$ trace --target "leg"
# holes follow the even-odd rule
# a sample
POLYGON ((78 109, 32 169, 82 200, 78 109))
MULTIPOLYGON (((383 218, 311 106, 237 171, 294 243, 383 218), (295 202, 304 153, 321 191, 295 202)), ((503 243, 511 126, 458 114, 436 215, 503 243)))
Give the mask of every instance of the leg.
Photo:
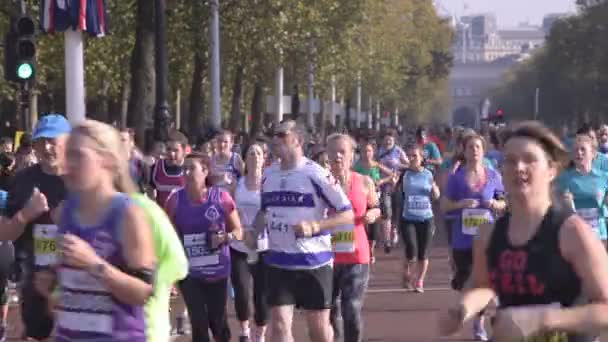
POLYGON ((255 335, 258 341, 262 340, 266 333, 266 328, 270 315, 269 311, 267 291, 267 267, 264 263, 262 254, 257 263, 251 267, 251 270, 253 278, 253 290, 254 312, 254 318, 256 326, 256 331, 255 335))
POLYGON ((271 323, 270 325, 271 335, 270 342, 292 342, 294 341, 292 333, 293 315, 294 305, 283 305, 281 306, 273 306, 271 309, 271 323))
POLYGON ((237 318, 240 324, 241 332, 240 331, 241 336, 250 336, 249 318, 250 318, 250 308, 249 304, 251 296, 250 290, 252 281, 247 260, 247 254, 235 250, 231 248, 231 280, 234 291, 234 304, 237 318))
POLYGON ((211 339, 209 335, 209 326, 208 313, 204 297, 207 289, 205 288, 200 280, 188 277, 179 283, 180 290, 191 321, 192 342, 211 342, 211 339))
MULTIPOLYGON (((333 272, 333 284, 332 299, 331 301, 332 305, 330 313, 330 322, 332 326, 334 332, 334 336, 337 340, 342 335, 341 322, 342 320, 340 306, 338 303, 338 299, 340 296, 340 286, 341 282, 340 280, 343 268, 342 265, 335 265, 333 272)), ((342 301, 341 297, 339 301, 342 301)))
POLYGON ((228 279, 224 279, 204 284, 206 291, 202 294, 204 295, 208 313, 209 327, 216 342, 229 342, 231 337, 231 333, 229 328, 226 310, 228 291, 228 279))
POLYGON ((293 342, 292 328, 294 304, 296 304, 295 291, 298 285, 295 278, 298 271, 283 270, 272 266, 267 266, 268 303, 271 308, 270 313, 270 342, 293 342))
POLYGON ((306 313, 307 322, 309 331, 309 337, 311 341, 326 342, 334 342, 333 330, 329 321, 330 311, 328 308, 323 310, 308 310, 306 313))
POLYGON ((342 283, 342 294, 341 307, 344 326, 344 342, 360 342, 363 338, 363 326, 361 310, 362 310, 365 294, 368 285, 369 277, 369 265, 365 264, 358 264, 356 265, 348 265, 348 272, 345 272, 342 283))
POLYGON ((406 259, 404 264, 403 285, 404 288, 410 288, 411 284, 411 269, 414 263, 414 258, 417 253, 417 245, 415 223, 410 221, 402 220, 400 225, 400 229, 403 241, 405 246, 405 255, 406 259))
POLYGON ((423 283, 427 272, 429 263, 428 252, 430 248, 435 229, 433 219, 423 222, 419 223, 416 227, 416 231, 418 250, 417 261, 418 259, 418 268, 417 281, 421 286, 423 283))
POLYGON ((334 273, 331 266, 327 265, 316 269, 298 271, 297 276, 297 288, 294 290, 296 294, 296 305, 307 311, 307 319, 310 341, 328 342, 333 341, 333 330, 329 319, 333 289, 333 277, 334 273))
POLYGON ((52 333, 54 324, 52 314, 46 309, 49 305, 47 299, 39 294, 35 289, 30 278, 32 276, 27 276, 27 280, 22 289, 21 302, 22 306, 21 311, 25 332, 25 337, 37 340, 43 340, 48 338, 52 333))

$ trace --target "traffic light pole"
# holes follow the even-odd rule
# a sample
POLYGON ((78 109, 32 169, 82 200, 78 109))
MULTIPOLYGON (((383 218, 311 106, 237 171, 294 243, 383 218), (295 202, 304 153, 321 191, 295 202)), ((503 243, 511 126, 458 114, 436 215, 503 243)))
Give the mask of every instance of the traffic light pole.
POLYGON ((166 4, 165 0, 155 0, 155 44, 156 90, 156 105, 154 119, 154 139, 157 141, 166 141, 168 138, 169 128, 171 121, 171 117, 167 100, 168 86, 168 68, 166 40, 166 22, 165 18, 166 14, 166 4))

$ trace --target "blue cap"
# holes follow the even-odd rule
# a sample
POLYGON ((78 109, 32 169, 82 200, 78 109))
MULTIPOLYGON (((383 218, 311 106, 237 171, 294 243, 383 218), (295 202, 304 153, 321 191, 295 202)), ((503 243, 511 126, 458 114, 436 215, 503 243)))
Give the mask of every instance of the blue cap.
POLYGON ((33 132, 32 137, 33 140, 41 138, 48 138, 53 139, 65 134, 69 134, 71 130, 71 126, 67 119, 63 116, 59 114, 48 114, 39 119, 33 132))

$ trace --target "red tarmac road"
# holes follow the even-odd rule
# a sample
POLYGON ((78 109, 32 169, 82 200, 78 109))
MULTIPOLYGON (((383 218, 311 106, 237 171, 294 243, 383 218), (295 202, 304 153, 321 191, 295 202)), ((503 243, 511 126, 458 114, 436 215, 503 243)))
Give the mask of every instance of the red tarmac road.
MULTIPOLYGON (((386 256, 381 249, 376 249, 377 261, 373 268, 368 292, 363 312, 365 323, 365 341, 374 342, 395 342, 400 341, 415 342, 438 341, 472 341, 471 327, 467 327, 459 335, 445 338, 437 336, 436 329, 436 321, 439 311, 449 303, 456 299, 457 294, 449 288, 449 283, 451 272, 448 264, 446 243, 441 230, 438 229, 431 255, 429 274, 425 283, 426 292, 422 294, 407 292, 401 288, 401 271, 403 256, 402 249, 394 250, 392 254, 386 256)), ((303 316, 298 313, 295 318, 294 328, 295 342, 309 341, 303 316)), ((235 337, 238 333, 232 302, 229 303, 231 326, 235 337)), ((9 332, 10 340, 16 341, 21 327, 13 325, 9 332)), ((18 322, 18 307, 11 307, 10 323, 18 322)), ((173 339, 178 342, 190 341, 190 337, 184 336, 173 339)), ((608 341, 608 335, 604 335, 601 341, 608 341)))

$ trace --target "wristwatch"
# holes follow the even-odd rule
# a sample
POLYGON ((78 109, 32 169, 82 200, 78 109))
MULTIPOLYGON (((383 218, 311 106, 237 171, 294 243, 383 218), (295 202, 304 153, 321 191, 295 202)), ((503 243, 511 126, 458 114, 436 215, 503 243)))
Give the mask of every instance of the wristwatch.
POLYGON ((102 278, 105 272, 106 268, 106 264, 104 263, 97 263, 90 268, 89 271, 90 274, 97 278, 102 278))

